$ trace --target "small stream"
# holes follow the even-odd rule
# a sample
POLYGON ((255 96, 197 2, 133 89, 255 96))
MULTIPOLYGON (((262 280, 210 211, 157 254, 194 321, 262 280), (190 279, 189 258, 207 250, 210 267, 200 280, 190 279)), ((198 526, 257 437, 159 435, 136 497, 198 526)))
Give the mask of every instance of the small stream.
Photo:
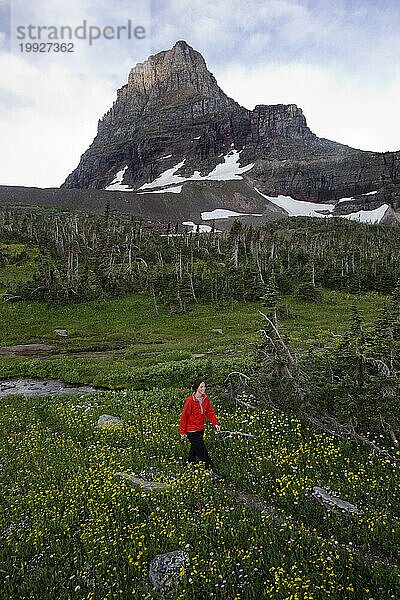
POLYGON ((11 379, 0 381, 0 398, 1 398, 11 395, 22 394, 25 396, 33 397, 46 396, 52 394, 88 394, 97 391, 96 388, 84 385, 79 387, 65 383, 59 380, 53 379, 30 379, 15 378, 11 379))

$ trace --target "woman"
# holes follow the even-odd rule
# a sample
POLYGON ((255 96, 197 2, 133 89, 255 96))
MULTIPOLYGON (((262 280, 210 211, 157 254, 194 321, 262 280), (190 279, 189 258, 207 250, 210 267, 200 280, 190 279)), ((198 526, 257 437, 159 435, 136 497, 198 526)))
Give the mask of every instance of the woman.
POLYGON ((188 459, 189 463, 194 462, 198 459, 205 462, 206 469, 212 468, 212 474, 214 478, 220 478, 214 471, 214 466, 212 461, 209 456, 203 439, 205 423, 208 417, 219 433, 220 427, 209 399, 205 394, 205 384, 203 380, 199 379, 193 383, 193 394, 186 399, 182 415, 180 421, 180 429, 181 439, 183 440, 186 434, 190 443, 190 447, 188 459))

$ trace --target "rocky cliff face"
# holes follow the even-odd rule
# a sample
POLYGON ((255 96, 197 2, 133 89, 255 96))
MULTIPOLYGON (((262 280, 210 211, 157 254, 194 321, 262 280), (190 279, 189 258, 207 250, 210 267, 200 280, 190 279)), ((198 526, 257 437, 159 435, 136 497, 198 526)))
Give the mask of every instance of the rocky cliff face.
POLYGON ((145 62, 138 64, 130 71, 127 84, 118 90, 115 103, 98 123, 98 133, 88 150, 82 155, 79 165, 68 177, 61 187, 106 189, 122 170, 121 181, 127 189, 138 190, 142 185, 153 181, 162 173, 179 164, 175 176, 190 177, 198 170, 200 177, 210 173, 234 149, 240 151, 240 166, 253 165, 242 177, 252 191, 256 185, 264 193, 272 195, 290 195, 295 199, 322 202, 334 202, 341 197, 358 195, 383 188, 389 182, 395 198, 399 197, 400 175, 400 153, 379 153, 362 151, 316 136, 308 127, 301 109, 294 104, 258 105, 251 111, 242 107, 220 89, 213 75, 208 71, 204 58, 184 41, 178 41, 173 48, 149 57, 145 62))
POLYGON ((146 61, 135 66, 129 74, 128 83, 118 90, 117 99, 111 108, 98 123, 98 132, 94 141, 81 158, 79 166, 66 180, 64 187, 90 187, 104 189, 122 167, 128 164, 128 170, 124 176, 124 183, 133 185, 155 176, 175 160, 175 164, 183 157, 202 159, 217 155, 237 139, 241 128, 241 120, 249 121, 248 111, 240 106, 220 89, 214 77, 208 70, 202 56, 183 41, 178 41, 172 49, 152 56, 146 61), (160 163, 159 158, 171 154, 171 160, 160 163))
POLYGON ((308 127, 304 116, 301 109, 294 104, 286 105, 280 104, 271 106, 261 105, 257 105, 251 113, 251 141, 256 144, 270 140, 285 138, 313 141, 317 139, 316 135, 312 133, 308 127))
POLYGON ((178 41, 172 49, 150 57, 146 62, 137 64, 130 72, 128 78, 128 83, 117 91, 117 100, 112 107, 99 123, 99 133, 110 127, 114 128, 117 121, 126 121, 128 117, 133 121, 144 118, 160 111, 171 113, 175 113, 175 117, 183 117, 190 122, 206 117, 209 118, 216 114, 240 110, 240 106, 231 99, 227 97, 219 87, 213 75, 208 71, 203 57, 183 41, 178 41))

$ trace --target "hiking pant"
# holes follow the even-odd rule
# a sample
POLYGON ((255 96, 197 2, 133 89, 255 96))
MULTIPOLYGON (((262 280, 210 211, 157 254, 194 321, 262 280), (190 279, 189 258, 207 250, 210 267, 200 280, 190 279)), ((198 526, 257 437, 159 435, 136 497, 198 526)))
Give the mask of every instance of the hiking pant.
POLYGON ((206 469, 212 468, 214 471, 214 466, 212 461, 210 458, 203 439, 204 433, 204 428, 203 430, 192 432, 187 432, 187 436, 190 443, 190 448, 188 458, 189 463, 193 462, 197 462, 197 459, 205 462, 206 469))

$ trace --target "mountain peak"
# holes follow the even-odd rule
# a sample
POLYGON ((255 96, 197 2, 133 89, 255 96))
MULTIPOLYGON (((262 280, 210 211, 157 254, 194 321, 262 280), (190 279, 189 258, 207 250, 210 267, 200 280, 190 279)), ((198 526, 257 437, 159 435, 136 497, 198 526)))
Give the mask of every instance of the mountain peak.
POLYGON ((77 168, 67 179, 63 187, 94 187, 107 190, 118 176, 122 186, 139 189, 142 184, 155 181, 165 172, 173 171, 177 181, 188 175, 197 181, 225 163, 229 166, 241 148, 240 163, 243 167, 257 162, 257 167, 245 176, 250 180, 253 176, 255 185, 273 195, 294 193, 298 199, 329 201, 333 198, 349 196, 357 191, 370 191, 381 174, 379 158, 373 170, 367 170, 364 179, 356 171, 348 179, 346 161, 349 156, 357 153, 354 149, 318 137, 308 127, 302 110, 295 104, 258 105, 251 111, 241 106, 225 94, 208 68, 202 54, 195 50, 184 40, 177 40, 171 48, 156 53, 130 70, 127 83, 117 91, 117 98, 113 105, 99 122, 97 136, 83 156, 77 168))
POLYGON ((139 63, 131 69, 128 79, 128 87, 148 90, 153 86, 155 82, 161 83, 168 79, 174 79, 176 83, 172 83, 172 89, 180 87, 186 79, 185 73, 209 73, 203 56, 189 45, 183 40, 178 40, 172 48, 150 56, 145 62, 139 63))
POLYGON ((220 113, 228 109, 235 111, 241 107, 224 93, 218 85, 214 76, 207 68, 205 61, 201 53, 195 50, 185 40, 178 40, 173 47, 150 56, 146 61, 137 64, 130 70, 127 83, 117 90, 117 99, 112 107, 99 122, 98 132, 106 127, 113 126, 122 119, 131 121, 141 119, 146 114, 161 110, 192 105, 193 109, 188 116, 193 121, 193 113, 210 114, 220 113))
POLYGON ((180 46, 190 48, 192 49, 190 45, 184 40, 177 40, 173 47, 180 46))
POLYGON ((198 52, 193 49, 185 40, 178 40, 174 45, 170 51, 174 50, 175 49, 180 49, 186 51, 198 52))

